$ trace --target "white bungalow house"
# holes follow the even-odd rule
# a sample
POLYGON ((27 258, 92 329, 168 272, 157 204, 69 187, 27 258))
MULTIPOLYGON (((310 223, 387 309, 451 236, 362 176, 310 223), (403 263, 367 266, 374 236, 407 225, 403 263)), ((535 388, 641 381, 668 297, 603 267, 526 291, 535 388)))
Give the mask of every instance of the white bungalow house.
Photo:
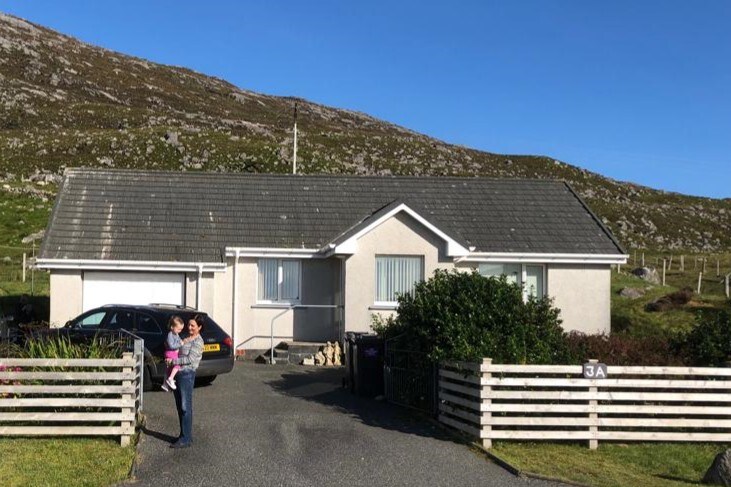
POLYGON ((505 274, 528 293, 553 297, 566 329, 588 332, 610 332, 610 265, 626 263, 627 255, 608 230, 566 183, 560 181, 433 177, 364 177, 360 176, 240 174, 74 169, 66 172, 38 259, 39 267, 50 270, 50 321, 59 326, 86 310, 109 303, 128 304, 168 303, 192 306, 209 313, 233 338, 239 350, 268 349, 272 330, 276 340, 317 341, 340 338, 347 331, 369 331, 372 314, 394 312, 397 294, 409 291, 415 282, 427 278, 436 269, 477 269, 485 275, 505 274))

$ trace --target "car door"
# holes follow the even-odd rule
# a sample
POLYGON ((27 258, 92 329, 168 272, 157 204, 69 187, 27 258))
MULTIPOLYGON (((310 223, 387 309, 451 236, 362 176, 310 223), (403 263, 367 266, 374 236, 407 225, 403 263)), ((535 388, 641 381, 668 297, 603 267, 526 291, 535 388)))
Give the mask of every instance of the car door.
POLYGON ((124 330, 131 332, 133 332, 134 326, 134 315, 133 311, 125 309, 113 309, 109 310, 101 326, 103 329, 111 331, 124 330))
POLYGON ((165 333, 158 321, 153 315, 142 312, 137 312, 135 329, 133 333, 143 339, 145 347, 152 355, 156 363, 157 368, 164 372, 164 345, 165 333))

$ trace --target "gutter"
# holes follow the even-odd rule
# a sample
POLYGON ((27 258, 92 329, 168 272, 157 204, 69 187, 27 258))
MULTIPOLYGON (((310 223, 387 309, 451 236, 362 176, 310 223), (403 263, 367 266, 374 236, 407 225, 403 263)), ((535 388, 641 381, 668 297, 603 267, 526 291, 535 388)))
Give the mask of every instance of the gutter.
POLYGON ((302 259, 309 258, 322 258, 320 249, 290 248, 251 247, 225 247, 225 257, 258 257, 281 258, 298 258, 302 259))
POLYGON ((186 262, 164 261, 140 261, 118 260, 72 259, 37 259, 36 263, 36 267, 40 269, 97 270, 142 271, 187 272, 225 272, 226 268, 226 264, 217 262, 186 262))
POLYGON ((626 264, 629 257, 627 254, 575 254, 523 253, 481 252, 471 252, 466 256, 455 259, 455 263, 464 262, 493 262, 538 263, 592 264, 626 264))

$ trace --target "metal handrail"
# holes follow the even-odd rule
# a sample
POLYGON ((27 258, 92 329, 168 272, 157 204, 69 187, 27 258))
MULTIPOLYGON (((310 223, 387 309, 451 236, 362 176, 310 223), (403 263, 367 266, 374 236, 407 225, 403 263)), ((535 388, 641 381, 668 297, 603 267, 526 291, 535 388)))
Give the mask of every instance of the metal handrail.
POLYGON ((312 305, 295 304, 287 306, 287 308, 273 317, 270 324, 270 364, 274 365, 274 321, 285 314, 289 311, 294 309, 305 308, 317 308, 334 309, 343 308, 343 305, 312 305))

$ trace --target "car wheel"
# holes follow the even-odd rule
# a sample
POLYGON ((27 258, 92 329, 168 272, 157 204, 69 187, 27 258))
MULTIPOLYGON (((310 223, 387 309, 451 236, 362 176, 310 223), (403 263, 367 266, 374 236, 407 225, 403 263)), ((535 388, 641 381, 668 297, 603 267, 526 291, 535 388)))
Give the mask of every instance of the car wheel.
POLYGON ((215 375, 213 376, 209 376, 196 378, 195 383, 200 386, 205 386, 209 385, 215 380, 217 376, 215 375))
POLYGON ((151 391, 153 388, 152 377, 151 372, 149 366, 145 366, 144 368, 143 375, 143 391, 148 392, 146 391, 151 391))

